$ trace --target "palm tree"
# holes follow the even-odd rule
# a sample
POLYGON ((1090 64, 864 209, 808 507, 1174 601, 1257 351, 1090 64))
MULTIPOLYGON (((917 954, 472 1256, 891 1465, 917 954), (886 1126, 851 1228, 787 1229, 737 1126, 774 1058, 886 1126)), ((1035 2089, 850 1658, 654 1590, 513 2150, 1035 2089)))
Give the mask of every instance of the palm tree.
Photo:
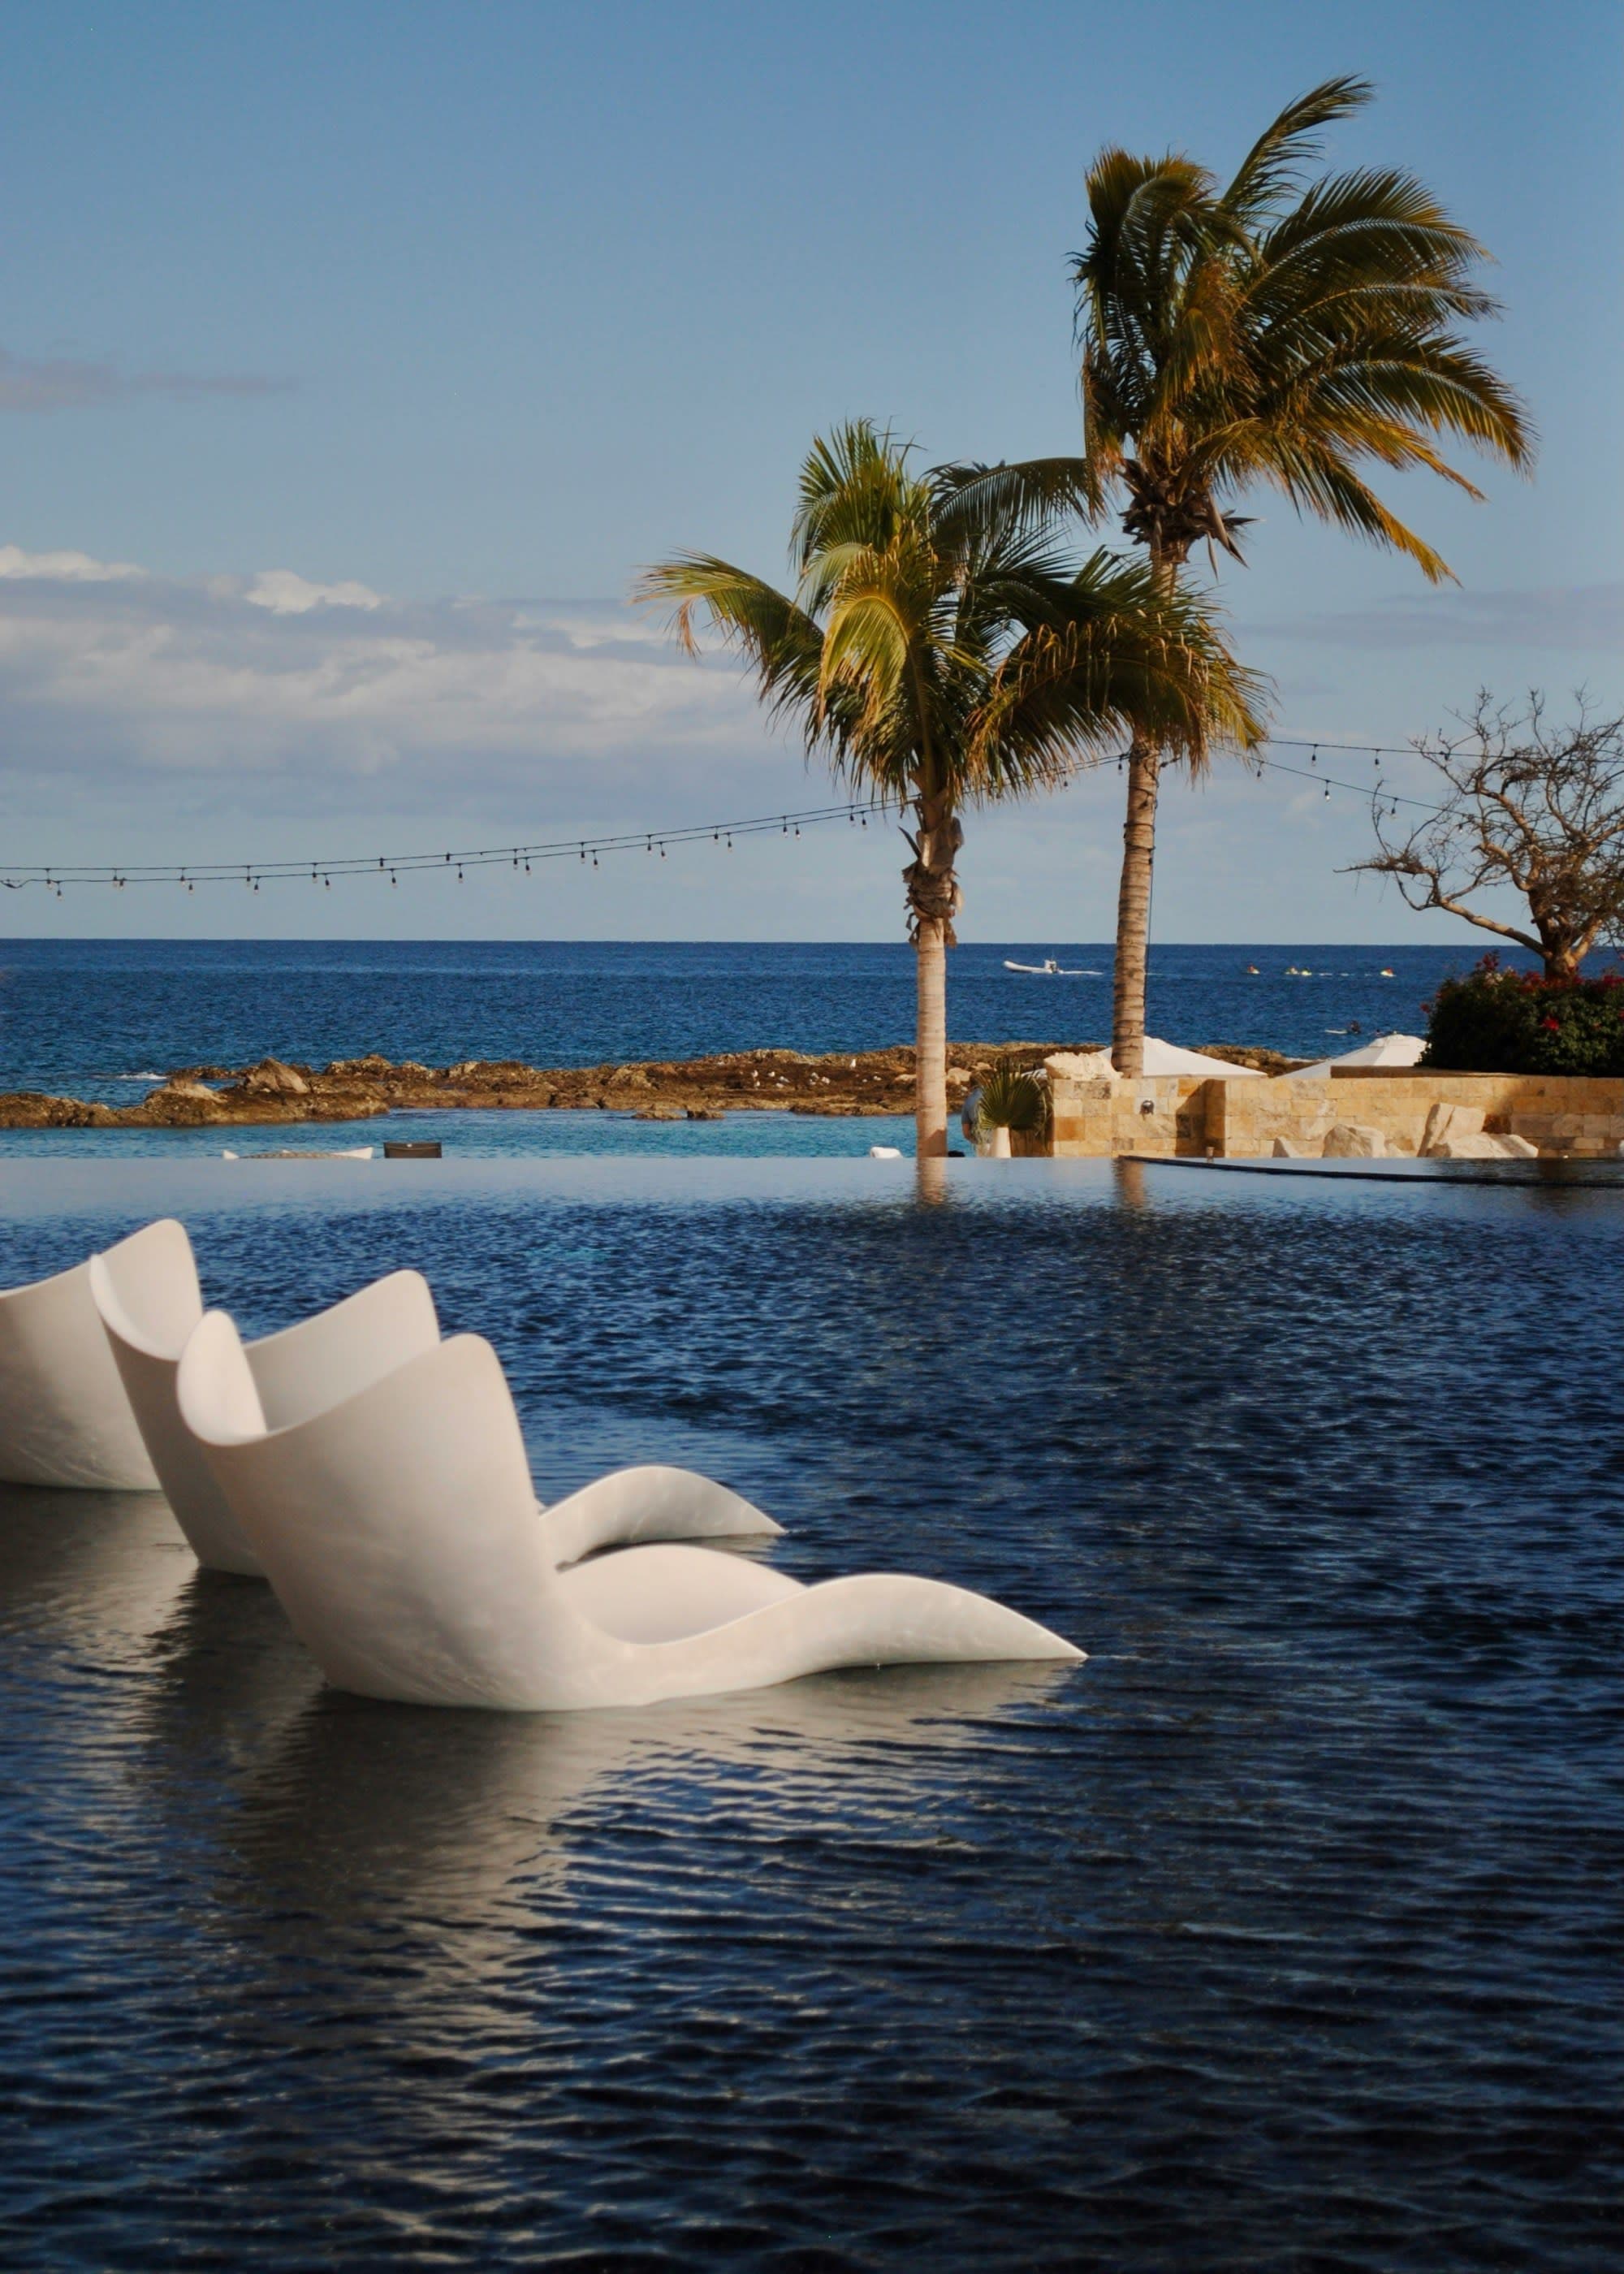
POLYGON ((912 858, 903 873, 917 985, 916 1127, 921 1158, 947 1151, 945 958, 961 899, 957 872, 964 809, 1057 780, 1079 755, 1139 727, 1163 747, 1199 757, 1211 736, 1255 731, 1253 681, 1237 668, 1202 609, 1184 594, 1160 592, 1146 568, 1098 554, 1079 562, 1013 513, 912 468, 913 448, 859 419, 815 440, 803 466, 791 546, 794 597, 715 556, 685 553, 643 574, 638 598, 676 602, 675 631, 685 648, 697 653, 696 617, 748 658, 769 710, 797 720, 808 754, 825 757, 839 779, 904 812, 912 858))
MULTIPOLYGON (((1460 326, 1496 311, 1473 279, 1486 254, 1413 174, 1381 168, 1310 177, 1323 129, 1371 99, 1367 83, 1344 76, 1327 81, 1284 109, 1252 148, 1227 188, 1186 157, 1103 150, 1088 174, 1089 238, 1073 262, 1085 430, 1084 456, 960 473, 989 508, 1024 508, 1028 527, 1069 511, 1095 521, 1115 500, 1160 589, 1173 589, 1199 541, 1242 559, 1230 500, 1257 485, 1274 488, 1296 508, 1410 557, 1432 583, 1453 575, 1440 555, 1382 504, 1359 468, 1426 469, 1477 499, 1482 493, 1440 453, 1439 437, 1453 435, 1522 471, 1532 463, 1532 433, 1517 396, 1464 344, 1460 326)), ((1160 772, 1170 751, 1144 729, 1132 741, 1116 955, 1113 1053, 1119 1073, 1142 1071, 1149 900, 1160 772)))

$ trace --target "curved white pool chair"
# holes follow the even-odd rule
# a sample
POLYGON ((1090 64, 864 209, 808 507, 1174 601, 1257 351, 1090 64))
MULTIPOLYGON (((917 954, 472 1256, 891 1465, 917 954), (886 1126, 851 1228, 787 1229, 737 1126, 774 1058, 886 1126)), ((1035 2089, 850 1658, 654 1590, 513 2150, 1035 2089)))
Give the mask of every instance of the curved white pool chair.
POLYGON ((530 1710, 616 1706, 766 1687, 830 1668, 907 1661, 1075 1660, 1083 1654, 1053 1634, 985 1598, 932 1580, 868 1575, 808 1587, 751 1561, 686 1545, 640 1546, 560 1571, 537 1510, 518 1420, 494 1350, 472 1335, 448 1339, 318 1417, 282 1430, 270 1426, 241 1343, 227 1314, 209 1313, 187 1344, 177 1376, 178 1404, 297 1631, 334 1684, 367 1696, 425 1704, 530 1710))
POLYGON ((155 1491, 160 1484, 101 1325, 92 1296, 87 1263, 28 1285, 0 1291, 0 1480, 27 1485, 98 1490, 155 1491))
MULTIPOLYGON (((170 1218, 154 1223, 89 1261, 89 1290, 152 1462, 177 1522, 201 1565, 247 1576, 264 1576, 198 1443, 178 1413, 174 1383, 182 1350, 204 1313, 195 1261, 184 1225, 170 1218)), ((278 1430, 312 1419, 439 1343, 440 1329, 431 1289, 420 1273, 404 1269, 390 1275, 319 1314, 246 1345, 246 1358, 269 1427, 278 1430)), ((781 1528, 734 1493, 680 1468, 628 1469, 605 1478, 545 1512, 547 1535, 556 1562, 572 1562, 607 1546, 641 1540, 776 1536, 781 1528)))

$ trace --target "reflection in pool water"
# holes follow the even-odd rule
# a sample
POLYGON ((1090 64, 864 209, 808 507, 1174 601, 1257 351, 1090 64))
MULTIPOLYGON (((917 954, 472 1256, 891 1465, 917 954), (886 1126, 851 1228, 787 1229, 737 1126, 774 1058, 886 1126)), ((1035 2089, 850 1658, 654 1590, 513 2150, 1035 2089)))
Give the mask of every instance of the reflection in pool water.
POLYGON ((0 1495, 0 2071, 7 2081, 0 2216, 17 2266, 515 2266, 570 2254, 589 2265, 1600 2266, 1619 2195, 1617 1902, 1624 1810, 1615 1771, 1621 1523, 1614 1356, 1624 1325, 1624 1196, 1605 1191, 1268 1185, 1022 1164, 947 1163, 924 1207, 909 1163, 468 1168, 357 1196, 332 1169, 267 1171, 248 1204, 224 1175, 152 1163, 142 1174, 4 1166, 5 1278, 28 1277, 168 1207, 189 1218, 210 1293, 263 1330, 399 1261, 428 1270, 448 1322, 489 1333, 510 1367, 545 1491, 649 1454, 708 1466, 789 1524, 776 1558, 804 1577, 863 1562, 959 1577, 1079 1636, 1086 1667, 861 1674, 632 1715, 519 1718, 376 1707, 324 1690, 262 1585, 198 1576, 155 1499, 0 1495))

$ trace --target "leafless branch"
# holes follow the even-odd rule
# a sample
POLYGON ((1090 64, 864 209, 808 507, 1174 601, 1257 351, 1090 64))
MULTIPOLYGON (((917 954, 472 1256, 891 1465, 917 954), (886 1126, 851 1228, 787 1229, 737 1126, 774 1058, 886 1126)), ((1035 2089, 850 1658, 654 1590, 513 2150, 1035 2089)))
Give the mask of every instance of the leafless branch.
POLYGON ((1462 734, 1423 739, 1415 747, 1439 776, 1442 793, 1438 809, 1402 837, 1391 828, 1398 809, 1380 790, 1372 799, 1372 824, 1380 853, 1354 869, 1392 877, 1410 907, 1441 909, 1540 955, 1548 977, 1570 979, 1596 945, 1624 945, 1624 718, 1600 719, 1582 692, 1573 724, 1549 726, 1543 695, 1532 693, 1524 710, 1496 705, 1485 691, 1462 722, 1462 734), (1519 924, 1477 905, 1485 895, 1507 891, 1521 899, 1528 913, 1519 924))

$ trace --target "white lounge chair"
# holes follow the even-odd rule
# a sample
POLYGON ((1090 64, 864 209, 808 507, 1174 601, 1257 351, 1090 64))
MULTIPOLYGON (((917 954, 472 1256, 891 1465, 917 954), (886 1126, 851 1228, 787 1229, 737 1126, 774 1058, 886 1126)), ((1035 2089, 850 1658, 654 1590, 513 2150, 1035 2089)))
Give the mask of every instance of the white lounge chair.
POLYGON ((449 1338, 313 1419, 282 1430, 270 1426, 235 1327, 224 1313, 209 1313, 188 1342, 177 1374, 177 1403, 293 1624, 332 1683, 365 1695, 423 1704, 529 1710, 617 1706, 766 1687, 835 1667, 912 1661, 1076 1660, 1083 1654, 1049 1630, 983 1597, 929 1579, 890 1575, 841 1578, 810 1588, 754 1562, 690 1545, 634 1547, 560 1570, 537 1511, 518 1419, 495 1351, 472 1335, 449 1338))
POLYGON ((160 1483, 122 1383, 93 1300, 87 1264, 25 1286, 0 1291, 0 1480, 27 1485, 97 1490, 156 1491, 160 1483))
MULTIPOLYGON (((157 1222, 89 1261, 90 1293, 152 1461, 178 1524, 205 1568, 262 1577, 261 1566, 176 1404, 176 1375, 182 1351, 204 1313, 195 1261, 184 1226, 172 1219, 157 1222)), ((440 1343, 440 1329, 431 1290, 421 1274, 406 1269, 390 1275, 321 1314, 246 1345, 246 1361, 269 1427, 280 1430, 316 1416, 440 1343)), ((778 1536, 782 1527, 728 1488, 686 1470, 656 1465, 614 1472, 545 1514, 545 1536, 556 1562, 571 1562, 608 1544, 643 1540, 778 1536)))

